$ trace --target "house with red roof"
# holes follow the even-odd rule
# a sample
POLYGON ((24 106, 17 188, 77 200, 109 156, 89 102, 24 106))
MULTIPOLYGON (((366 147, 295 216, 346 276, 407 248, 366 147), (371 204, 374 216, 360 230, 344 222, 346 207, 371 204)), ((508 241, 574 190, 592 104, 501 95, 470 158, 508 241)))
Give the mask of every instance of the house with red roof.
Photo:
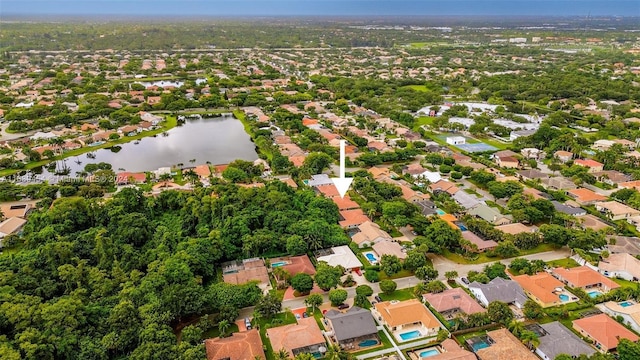
POLYGON ((598 172, 603 171, 603 164, 594 160, 590 159, 579 159, 574 161, 574 164, 580 166, 589 168, 589 172, 598 172))
POLYGON ((573 321, 573 328, 583 336, 593 341, 596 348, 600 351, 604 353, 612 351, 617 348, 620 339, 626 339, 634 342, 640 340, 638 336, 605 314, 599 314, 592 316, 583 318, 573 321))

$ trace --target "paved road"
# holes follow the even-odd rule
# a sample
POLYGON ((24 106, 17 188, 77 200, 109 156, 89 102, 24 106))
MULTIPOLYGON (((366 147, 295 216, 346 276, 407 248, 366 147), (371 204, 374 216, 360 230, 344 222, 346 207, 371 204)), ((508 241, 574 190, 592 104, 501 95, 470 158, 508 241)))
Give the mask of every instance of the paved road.
POLYGON ((11 122, 8 122, 0 126, 0 138, 2 141, 6 141, 21 138, 32 135, 36 132, 34 131, 30 131, 25 133, 19 132, 21 133, 10 133, 6 132, 6 130, 11 122))
MULTIPOLYGON (((485 266, 498 262, 508 265, 515 258, 505 259, 479 264, 458 264, 440 255, 428 254, 434 266, 439 272, 438 280, 445 280, 444 274, 448 271, 456 270, 460 276, 466 276, 469 271, 481 271, 485 266)), ((536 260, 551 261, 566 258, 570 256, 570 249, 561 249, 552 251, 534 254, 520 257, 530 260, 536 260)), ((397 283, 397 289, 411 288, 422 282, 414 276, 410 276, 393 280, 397 283)), ((305 297, 297 298, 283 301, 282 306, 283 309, 295 309, 305 307, 305 297)), ((240 318, 248 317, 252 317, 254 307, 249 307, 240 310, 240 318)), ((348 294, 348 298, 351 299, 355 297, 355 287, 345 289, 348 294)), ((375 293, 379 293, 380 289, 378 283, 369 284, 375 293)), ((322 294, 325 302, 328 302, 328 291, 322 294)))
MULTIPOLYGON (((497 260, 496 261, 478 264, 458 264, 440 255, 428 254, 435 268, 439 271, 439 275, 438 279, 443 280, 445 279, 444 274, 448 271, 452 271, 454 270, 458 272, 459 276, 465 276, 470 271, 482 271, 486 265, 490 265, 497 262, 501 262, 506 265, 509 265, 515 258, 497 260)), ((570 256, 570 249, 561 249, 552 251, 528 255, 519 257, 520 258, 524 258, 528 260, 543 260, 544 262, 566 258, 570 256)))

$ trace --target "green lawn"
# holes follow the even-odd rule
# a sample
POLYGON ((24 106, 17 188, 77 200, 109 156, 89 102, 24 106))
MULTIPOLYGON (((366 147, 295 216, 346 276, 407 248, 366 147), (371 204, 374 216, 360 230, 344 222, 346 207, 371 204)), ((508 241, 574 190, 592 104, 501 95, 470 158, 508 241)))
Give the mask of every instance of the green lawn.
MULTIPOLYGON (((497 257, 489 257, 483 253, 477 254, 477 258, 473 259, 465 259, 462 255, 458 254, 445 250, 443 254, 444 257, 450 260, 460 264, 478 264, 496 261, 505 260, 501 258, 497 257)), ((529 255, 537 253, 550 251, 554 250, 553 245, 549 244, 541 244, 535 248, 528 250, 520 250, 519 256, 529 255)))
POLYGON ((394 293, 388 294, 380 293, 378 294, 383 301, 397 300, 402 301, 412 299, 416 298, 415 297, 413 293, 412 289, 398 289, 393 292, 394 293))
POLYGON ((576 261, 570 258, 567 258, 563 259, 555 260, 547 262, 547 264, 551 267, 555 267, 572 268, 580 266, 576 261))
MULTIPOLYGON (((219 328, 217 325, 210 328, 203 333, 203 339, 206 339, 219 337, 220 333, 219 328)), ((240 331, 237 325, 238 324, 232 323, 227 331, 226 330, 227 335, 240 331)))
POLYGON ((424 125, 432 126, 434 119, 435 121, 435 117, 426 116, 422 116, 417 118, 416 118, 414 123, 413 130, 416 131, 421 127, 424 125))
POLYGON ((404 86, 401 88, 406 88, 411 89, 417 91, 423 92, 427 92, 429 91, 425 85, 406 85, 408 86, 404 86))
POLYGON ((391 276, 389 276, 385 273, 382 271, 379 272, 379 279, 381 280, 392 279, 396 279, 411 276, 414 274, 411 271, 404 269, 399 272, 391 276))
POLYGON ((611 279, 618 284, 623 287, 633 288, 634 289, 638 289, 639 285, 637 282, 630 281, 622 279, 614 278, 611 279))

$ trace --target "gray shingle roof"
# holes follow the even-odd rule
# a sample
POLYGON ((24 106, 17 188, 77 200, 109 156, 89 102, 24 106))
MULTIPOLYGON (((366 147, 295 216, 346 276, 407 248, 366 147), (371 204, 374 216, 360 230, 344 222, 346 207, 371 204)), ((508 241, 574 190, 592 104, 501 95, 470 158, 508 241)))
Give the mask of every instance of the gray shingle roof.
POLYGON ((561 203, 557 201, 552 201, 552 203, 556 211, 575 216, 576 215, 582 214, 586 214, 586 210, 585 210, 581 208, 575 208, 561 203))
POLYGON ((560 323, 558 321, 540 325, 548 334, 539 337, 540 343, 538 350, 549 358, 554 359, 560 354, 565 354, 577 357, 583 354, 588 355, 593 355, 596 351, 588 345, 572 332, 560 323))
POLYGON ((487 284, 485 284, 474 282, 469 285, 469 288, 478 288, 484 295, 488 302, 499 301, 506 303, 510 303, 517 302, 522 305, 528 299, 520 285, 516 281, 506 280, 499 277, 494 279, 487 284))
POLYGON ((344 313, 333 310, 328 311, 324 316, 331 321, 334 330, 335 336, 338 341, 341 341, 371 334, 377 334, 377 328, 372 315, 370 311, 357 307, 353 307, 344 313))

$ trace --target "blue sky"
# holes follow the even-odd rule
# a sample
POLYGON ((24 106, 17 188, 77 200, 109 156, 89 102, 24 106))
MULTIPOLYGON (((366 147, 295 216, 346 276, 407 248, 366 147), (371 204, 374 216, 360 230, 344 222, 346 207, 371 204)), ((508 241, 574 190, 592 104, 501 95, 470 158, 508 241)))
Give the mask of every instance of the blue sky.
POLYGON ((171 15, 186 16, 200 15, 211 16, 257 16, 326 15, 349 16, 384 15, 495 15, 568 16, 605 15, 640 16, 640 0, 0 0, 0 16, 13 14, 28 15, 78 15, 85 14, 145 16, 171 15))

